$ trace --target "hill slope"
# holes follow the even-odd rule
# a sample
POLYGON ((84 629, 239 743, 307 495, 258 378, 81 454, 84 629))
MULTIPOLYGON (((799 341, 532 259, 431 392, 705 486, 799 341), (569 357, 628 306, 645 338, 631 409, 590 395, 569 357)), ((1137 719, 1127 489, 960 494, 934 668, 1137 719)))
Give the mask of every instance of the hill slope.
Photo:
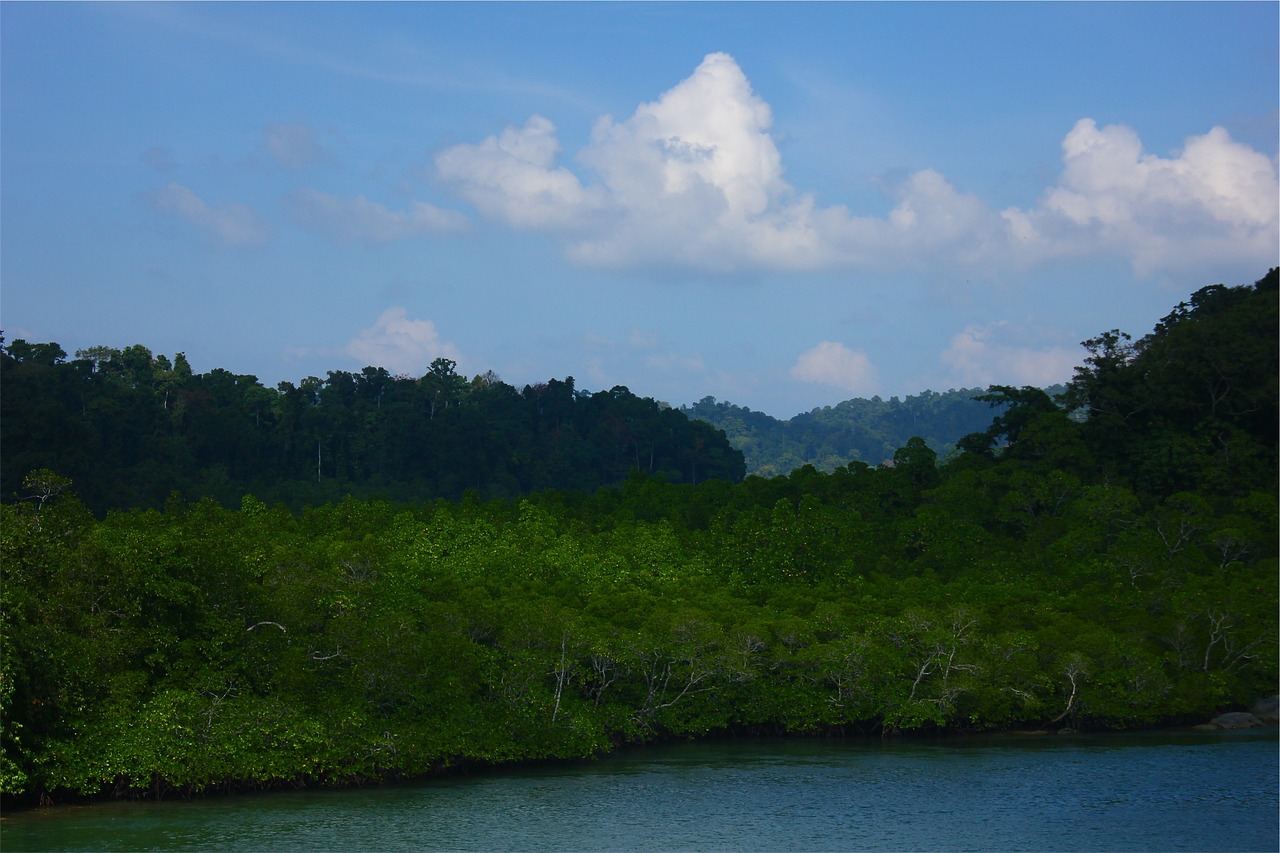
POLYGON ((782 475, 808 464, 825 473, 856 460, 876 465, 889 459, 913 437, 920 437, 942 459, 952 453, 961 436, 985 429, 1002 408, 974 399, 985 393, 985 389, 952 389, 944 393, 928 391, 902 399, 856 398, 801 414, 785 421, 710 397, 682 409, 689 417, 705 421, 725 433, 732 445, 744 454, 747 474, 768 477, 782 475))
POLYGON ((715 428, 620 387, 593 393, 575 390, 573 377, 515 389, 490 373, 468 381, 454 372, 454 362, 439 358, 423 377, 395 376, 372 366, 355 375, 341 370, 268 389, 253 377, 219 369, 195 375, 181 353, 171 360, 138 344, 122 350, 93 348, 68 361, 60 345, 17 340, 0 350, 0 422, 4 451, 0 464, 0 499, 15 500, 30 472, 47 469, 73 481, 80 498, 96 513, 128 507, 160 507, 173 492, 189 499, 210 496, 231 507, 245 494, 297 507, 337 500, 346 495, 416 501, 460 497, 469 490, 488 498, 520 495, 543 489, 590 490, 623 482, 634 471, 660 475, 672 483, 696 483, 708 479, 740 480, 744 472, 742 457, 715 428))

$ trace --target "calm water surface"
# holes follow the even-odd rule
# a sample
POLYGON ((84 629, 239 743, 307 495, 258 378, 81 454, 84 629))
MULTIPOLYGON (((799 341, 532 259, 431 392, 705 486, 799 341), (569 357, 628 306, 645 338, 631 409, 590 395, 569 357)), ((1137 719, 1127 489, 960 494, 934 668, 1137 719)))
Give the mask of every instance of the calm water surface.
POLYGON ((1280 849, 1277 734, 1270 730, 1215 734, 1168 732, 1127 735, 1013 737, 934 741, 735 739, 635 749, 592 762, 481 773, 404 787, 220 797, 189 802, 117 803, 6 815, 0 830, 0 850, 178 850, 259 851, 332 850, 759 850, 763 851, 950 850, 997 851, 1106 850, 1275 851, 1280 849))

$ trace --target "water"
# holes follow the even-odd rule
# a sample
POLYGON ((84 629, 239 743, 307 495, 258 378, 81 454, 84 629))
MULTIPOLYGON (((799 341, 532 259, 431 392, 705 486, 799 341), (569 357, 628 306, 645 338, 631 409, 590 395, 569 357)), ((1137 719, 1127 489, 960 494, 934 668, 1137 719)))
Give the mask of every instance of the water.
POLYGON ((1280 848, 1276 731, 1211 734, 1170 732, 1129 735, 1014 737, 935 741, 736 739, 632 749, 597 761, 488 772, 401 787, 214 797, 190 802, 122 803, 52 809, 7 815, 0 829, 2 850, 202 850, 235 851, 355 850, 667 850, 728 851, 916 850, 995 851, 1107 850, 1274 851, 1280 848))

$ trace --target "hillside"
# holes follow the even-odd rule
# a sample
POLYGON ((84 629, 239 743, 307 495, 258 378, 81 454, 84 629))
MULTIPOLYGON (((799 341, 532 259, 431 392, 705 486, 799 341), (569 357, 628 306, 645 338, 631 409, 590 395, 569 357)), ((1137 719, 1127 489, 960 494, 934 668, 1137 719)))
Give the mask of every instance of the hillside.
POLYGON ((175 492, 187 500, 210 496, 231 507, 247 492, 298 508, 350 495, 411 500, 460 497, 468 489, 485 498, 520 495, 547 488, 588 490, 620 483, 633 472, 660 474, 672 483, 786 474, 807 464, 826 473, 855 460, 879 465, 915 436, 945 459, 963 435, 985 429, 1000 409, 980 400, 981 388, 888 399, 854 399, 782 420, 711 398, 675 411, 621 387, 594 393, 576 390, 572 377, 515 389, 491 373, 466 380, 443 358, 421 377, 396 376, 370 366, 358 373, 338 371, 266 388, 256 377, 218 369, 195 375, 181 352, 171 359, 141 346, 88 348, 70 358, 58 344, 17 340, 0 348, 0 377, 7 392, 0 402, 0 425, 5 451, 0 467, 0 497, 17 498, 23 476, 44 468, 72 480, 80 497, 96 512, 136 506, 158 507, 175 492))
MULTIPOLYGON (((26 478, 27 500, 0 505, 0 794, 34 804, 78 797, 196 795, 203 791, 354 784, 418 777, 452 767, 593 756, 627 743, 728 732, 863 733, 1119 729, 1202 720, 1274 693, 1277 680, 1277 425, 1277 272, 1250 287, 1203 287, 1138 341, 1116 330, 1100 334, 1060 400, 1036 388, 991 387, 983 396, 1000 411, 987 428, 964 435, 946 461, 916 437, 894 452, 892 467, 853 461, 826 474, 808 466, 776 478, 712 479, 682 464, 705 459, 697 440, 723 434, 619 390, 574 399, 568 388, 500 394, 545 443, 595 454, 580 475, 624 474, 621 486, 482 499, 394 502, 348 498, 295 512, 247 494, 231 509, 209 499, 92 515, 57 473, 26 478), (672 446, 645 425, 687 437, 672 446)), ((428 394, 416 421, 429 439, 468 405, 428 394)), ((287 434, 289 408, 256 413, 287 434)), ((361 410, 378 436, 377 395, 361 410)), ((303 412, 345 412, 319 401, 303 412)), ((15 364, 40 361, 19 346, 15 364)), ((84 399, 91 413, 111 396, 84 399)), ((50 442, 65 424, 48 420, 50 442)))
MULTIPOLYGON (((888 460, 913 437, 919 437, 943 459, 953 452, 960 437, 986 428, 1001 409, 976 399, 986 390, 975 388, 938 392, 928 391, 902 399, 856 398, 795 416, 785 421, 710 397, 682 409, 689 417, 702 420, 725 432, 732 446, 744 453, 747 474, 768 477, 783 475, 807 464, 827 473, 854 460, 876 465, 888 460)), ((1060 387, 1047 390, 1051 393, 1064 390, 1060 387)))
POLYGON ((548 489, 589 491, 622 482, 634 472, 659 475, 674 483, 696 483, 708 479, 740 480, 744 473, 742 457, 715 428, 620 387, 593 393, 576 390, 572 377, 515 389, 491 373, 468 380, 454 372, 455 362, 438 358, 422 377, 393 376, 381 368, 367 367, 359 373, 337 371, 268 389, 252 375, 236 375, 221 368, 195 375, 181 352, 171 360, 138 344, 122 350, 99 347, 80 351, 70 361, 59 344, 18 341, 0 349, 0 441, 0 497, 8 502, 31 493, 21 483, 34 470, 48 470, 72 481, 79 496, 92 511, 161 506, 174 494, 189 501, 209 496, 235 507, 246 492, 296 509, 352 496, 416 501, 464 496, 502 498, 548 489))

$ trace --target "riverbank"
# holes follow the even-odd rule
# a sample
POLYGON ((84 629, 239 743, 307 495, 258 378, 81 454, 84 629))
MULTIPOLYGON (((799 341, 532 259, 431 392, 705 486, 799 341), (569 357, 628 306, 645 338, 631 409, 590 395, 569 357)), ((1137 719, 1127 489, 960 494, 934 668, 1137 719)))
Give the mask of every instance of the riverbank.
POLYGON ((176 801, 284 791, 321 790, 335 791, 418 784, 440 779, 546 767, 572 767, 629 752, 680 743, 757 742, 780 739, 817 742, 887 742, 929 744, 977 742, 995 740, 1028 740, 1066 736, 1173 735, 1191 735, 1276 727, 1280 722, 1280 696, 1254 701, 1247 711, 1226 711, 1206 723, 1196 723, 1190 718, 1171 719, 1149 725, 1130 727, 1055 727, 972 730, 939 727, 927 730, 886 731, 874 726, 846 726, 819 731, 787 732, 776 727, 754 726, 711 731, 698 736, 663 736, 640 741, 617 740, 608 748, 590 755, 559 757, 548 756, 493 762, 457 755, 424 773, 381 772, 356 776, 299 776, 287 778, 223 780, 198 787, 179 788, 157 779, 152 786, 141 788, 115 784, 93 794, 77 794, 63 791, 28 797, 0 796, 0 813, 5 814, 68 805, 88 805, 124 801, 176 801))
POLYGON ((5 853, 115 849, 216 849, 221 851, 379 849, 508 851, 725 850, 813 851, 876 850, 1275 850, 1276 733, 1270 729, 1207 733, 1180 729, 1033 738, 827 738, 719 737, 625 748, 597 760, 492 768, 408 784, 206 798, 190 802, 110 802, 87 808, 58 808, 11 815, 2 826, 5 853))

